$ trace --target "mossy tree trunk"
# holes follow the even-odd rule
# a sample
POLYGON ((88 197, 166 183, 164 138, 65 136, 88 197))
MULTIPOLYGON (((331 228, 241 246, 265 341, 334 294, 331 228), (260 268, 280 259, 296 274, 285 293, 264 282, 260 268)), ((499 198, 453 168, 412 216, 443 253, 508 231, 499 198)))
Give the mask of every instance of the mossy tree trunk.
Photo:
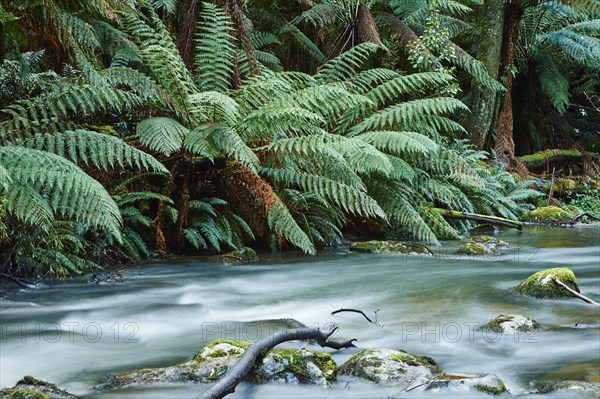
MULTIPOLYGON (((477 51, 477 59, 483 63, 492 78, 498 79, 504 24, 504 16, 505 0, 488 0, 477 10, 476 24, 480 26, 483 33, 477 51)), ((468 129, 471 136, 471 141, 479 148, 483 149, 490 132, 490 128, 497 113, 497 107, 499 96, 497 92, 473 80, 471 87, 471 116, 468 122, 468 129)))
POLYGON ((504 68, 503 73, 505 80, 506 90, 502 107, 499 118, 497 133, 494 149, 499 160, 507 165, 511 168, 519 169, 519 164, 515 157, 515 144, 513 138, 513 130, 514 126, 512 100, 513 78, 513 72, 515 57, 516 45, 518 38, 519 28, 519 24, 524 12, 524 7, 515 0, 509 0, 505 7, 504 20, 504 29, 502 39, 502 49, 501 56, 502 64, 504 68))

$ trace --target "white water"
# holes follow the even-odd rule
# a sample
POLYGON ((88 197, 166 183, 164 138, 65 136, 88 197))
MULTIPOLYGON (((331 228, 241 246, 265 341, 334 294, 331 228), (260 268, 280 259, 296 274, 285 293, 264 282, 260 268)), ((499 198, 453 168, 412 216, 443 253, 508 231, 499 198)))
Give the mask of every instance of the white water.
MULTIPOLYGON (((296 255, 276 256, 265 255, 262 263, 246 266, 227 266, 189 259, 166 263, 143 265, 132 270, 127 285, 87 285, 85 277, 56 282, 43 289, 4 293, 6 298, 23 304, 1 309, 0 386, 8 387, 27 374, 55 383, 75 394, 98 398, 194 397, 206 387, 195 385, 138 388, 99 394, 90 389, 109 374, 145 367, 166 366, 189 359, 209 340, 221 336, 232 339, 251 339, 270 333, 267 324, 248 326, 245 322, 292 317, 308 325, 338 324, 338 337, 357 338, 359 347, 388 347, 431 356, 448 372, 493 373, 504 379, 513 395, 527 394, 533 381, 574 379, 600 382, 600 309, 578 300, 542 300, 514 295, 508 289, 537 270, 564 265, 572 268, 578 277, 582 293, 600 302, 600 232, 599 228, 557 229, 528 227, 523 233, 508 232, 498 237, 523 247, 492 259, 474 260, 454 255, 456 247, 442 247, 434 258, 349 254, 345 250, 327 251, 314 258, 296 255), (534 318, 548 328, 541 333, 499 337, 476 329, 499 314, 523 314, 534 318), (360 315, 351 313, 329 314, 340 307, 363 309, 372 317, 372 310, 381 309, 378 316, 383 328, 367 323, 360 315)), ((260 398, 325 397, 329 398, 388 397, 400 389, 353 382, 346 388, 343 382, 328 388, 273 384, 239 387, 234 396, 260 398)), ((339 365, 358 350, 346 350, 332 353, 339 365)), ((441 393, 417 392, 402 397, 442 397, 441 393)), ((473 397, 487 397, 481 393, 466 392, 473 397)))

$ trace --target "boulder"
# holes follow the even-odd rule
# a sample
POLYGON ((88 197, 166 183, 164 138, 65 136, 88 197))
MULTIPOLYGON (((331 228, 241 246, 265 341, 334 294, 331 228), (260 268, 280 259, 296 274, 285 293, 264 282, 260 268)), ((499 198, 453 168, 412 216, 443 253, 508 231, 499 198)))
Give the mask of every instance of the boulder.
MULTIPOLYGON (((96 386, 95 389, 101 391, 117 389, 128 386, 143 385, 161 383, 209 383, 220 379, 227 370, 239 360, 252 341, 237 341, 218 339, 207 343, 194 358, 188 361, 168 367, 143 369, 119 375, 110 376, 105 382, 96 386)), ((262 359, 258 359, 246 378, 250 382, 260 383, 272 381, 321 385, 326 385, 335 380, 337 375, 337 366, 329 354, 316 352, 306 349, 270 349, 262 359)))
POLYGON ((481 330, 488 330, 505 334, 514 334, 518 332, 530 332, 536 330, 541 329, 542 325, 538 322, 528 317, 520 315, 500 315, 481 327, 481 330))
POLYGON ((503 241, 488 235, 478 235, 464 241, 463 245, 459 249, 457 253, 471 256, 500 255, 500 248, 510 248, 511 245, 503 241))
POLYGON ((450 392, 475 390, 494 395, 500 395, 508 391, 507 390, 504 381, 495 375, 489 374, 474 374, 452 373, 447 373, 427 385, 426 390, 430 390, 434 392, 441 391, 445 392, 450 390, 450 392))
POLYGON ((539 298, 563 298, 574 297, 570 292, 553 282, 552 278, 559 280, 577 292, 580 292, 577 280, 573 272, 567 268, 552 268, 537 272, 526 279, 516 286, 514 290, 519 293, 539 298))
POLYGON ((257 262, 259 258, 256 253, 252 248, 245 247, 220 255, 219 256, 224 264, 231 265, 236 265, 252 263, 257 262))
POLYGON ((340 367, 340 373, 344 375, 356 377, 378 383, 409 383, 417 385, 431 379, 433 376, 442 372, 441 368, 437 364, 432 358, 426 356, 411 354, 401 350, 388 349, 384 348, 377 348, 373 349, 366 349, 361 351, 352 357, 340 367))
POLYGON ((480 224, 468 231, 471 236, 484 235, 493 235, 498 234, 501 230, 497 227, 491 224, 480 224))
POLYGON ((39 380, 29 376, 25 376, 13 387, 4 389, 0 391, 0 398, 5 399, 78 399, 79 397, 73 395, 64 390, 60 389, 54 384, 39 380))
POLYGON ((420 242, 404 241, 391 241, 370 240, 372 241, 355 242, 350 245, 350 250, 360 252, 379 254, 384 253, 398 253, 412 255, 424 255, 431 256, 433 253, 428 246, 420 242))
POLYGON ((556 206, 543 206, 545 207, 540 207, 528 212, 523 215, 522 220, 525 222, 531 222, 536 223, 553 225, 560 224, 564 224, 569 222, 577 215, 573 213, 568 212, 561 208, 556 206))
POLYGON ((560 381, 558 382, 551 382, 541 385, 534 393, 542 394, 553 393, 561 395, 552 397, 590 398, 600 398, 600 383, 596 382, 572 381, 560 381))

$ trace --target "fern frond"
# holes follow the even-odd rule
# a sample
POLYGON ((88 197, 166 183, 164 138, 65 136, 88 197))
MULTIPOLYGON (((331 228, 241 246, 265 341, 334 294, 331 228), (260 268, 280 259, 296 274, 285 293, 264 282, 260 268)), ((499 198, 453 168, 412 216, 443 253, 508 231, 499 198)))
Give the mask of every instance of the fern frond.
POLYGON ((316 252, 315 246, 305 232, 303 231, 290 213, 286 206, 280 201, 276 201, 268 208, 268 222, 269 228, 284 237, 290 243, 303 250, 305 253, 314 255, 316 252))
POLYGON ((369 131, 384 130, 408 130, 412 123, 418 123, 427 116, 438 116, 442 114, 450 114, 457 111, 469 111, 468 107, 458 100, 450 97, 438 97, 432 98, 415 100, 402 103, 388 107, 375 113, 350 129, 350 134, 353 135, 369 131))
POLYGON ((370 144, 376 148, 387 153, 402 157, 414 154, 427 154, 436 153, 439 147, 437 143, 431 139, 419 133, 409 132, 377 131, 360 134, 354 137, 370 144))
POLYGON ((381 47, 373 42, 364 42, 350 49, 324 64, 317 72, 314 77, 318 83, 323 84, 346 81, 357 73, 369 57, 381 47))
POLYGON ((196 48, 196 56, 195 60, 196 70, 199 86, 201 91, 214 91, 222 93, 226 92, 230 85, 236 49, 234 45, 235 39, 231 34, 234 28, 229 18, 223 9, 213 4, 207 2, 203 2, 197 25, 196 48))
POLYGON ((390 101, 398 100, 399 97, 406 94, 414 94, 428 91, 432 91, 446 86, 455 79, 449 74, 438 72, 425 72, 421 73, 416 73, 398 77, 383 83, 367 93, 366 96, 379 106, 390 101))
POLYGON ((163 117, 156 117, 145 119, 137 125, 136 132, 139 137, 140 143, 155 151, 168 156, 175 152, 179 151, 183 145, 184 139, 189 132, 189 130, 174 119, 163 117))
POLYGON ((548 97, 557 111, 561 114, 564 112, 569 105, 569 81, 561 72, 559 67, 550 54, 543 52, 537 52, 535 58, 537 63, 536 70, 539 74, 539 79, 541 87, 544 92, 548 97))

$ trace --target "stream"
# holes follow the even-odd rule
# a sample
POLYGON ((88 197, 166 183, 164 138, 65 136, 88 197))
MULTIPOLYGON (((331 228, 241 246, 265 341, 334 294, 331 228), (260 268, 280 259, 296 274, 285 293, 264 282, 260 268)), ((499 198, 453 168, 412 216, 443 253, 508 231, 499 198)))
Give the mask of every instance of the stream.
MULTIPOLYGON (((321 251, 315 258, 297 253, 262 254, 259 263, 231 267, 205 260, 183 259, 142 264, 127 270, 127 284, 87 285, 88 275, 49 282, 38 290, 5 290, 1 296, 12 302, 1 303, 0 386, 10 387, 26 374, 52 382, 74 394, 92 398, 193 398, 207 387, 189 384, 129 388, 113 392, 94 392, 91 388, 108 375, 138 368, 166 366, 190 359, 205 343, 220 336, 230 339, 254 339, 269 333, 267 325, 249 328, 247 322, 291 317, 309 326, 339 325, 336 338, 356 338, 358 349, 330 350, 339 366, 362 347, 387 347, 430 356, 447 372, 498 374, 514 396, 526 395, 534 381, 580 380, 600 383, 600 309, 577 299, 543 300, 513 294, 509 289, 536 271, 566 265, 576 273, 582 294, 600 302, 600 226, 569 228, 526 226, 523 232, 505 231, 496 237, 520 247, 506 250, 502 256, 474 259, 456 255, 458 243, 450 242, 434 248, 435 257, 358 254, 343 248, 321 251), (500 314, 523 314, 545 325, 545 331, 512 335, 485 334, 477 328, 500 314), (382 327, 367 322, 359 313, 330 314, 341 307, 361 309, 371 317, 378 308, 377 318, 382 327)), ((399 392, 399 388, 344 380, 327 388, 285 384, 240 385, 232 397, 267 398, 386 398, 399 392)), ((406 392, 401 397, 445 397, 441 392, 406 392)), ((464 397, 489 397, 481 392, 464 391, 464 397)))

